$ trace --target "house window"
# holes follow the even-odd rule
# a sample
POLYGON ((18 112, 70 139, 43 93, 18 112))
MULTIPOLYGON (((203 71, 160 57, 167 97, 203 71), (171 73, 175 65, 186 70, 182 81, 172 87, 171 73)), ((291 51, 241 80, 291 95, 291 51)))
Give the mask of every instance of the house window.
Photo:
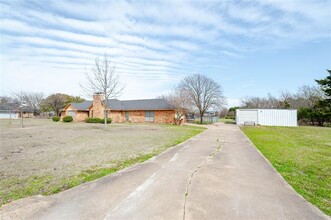
POLYGON ((126 121, 129 121, 129 112, 126 111, 125 113, 125 117, 126 121))
POLYGON ((68 110, 67 114, 68 116, 72 116, 74 119, 75 115, 75 111, 73 110, 68 110))
POLYGON ((154 122, 154 111, 146 111, 145 114, 145 121, 148 122, 154 122))

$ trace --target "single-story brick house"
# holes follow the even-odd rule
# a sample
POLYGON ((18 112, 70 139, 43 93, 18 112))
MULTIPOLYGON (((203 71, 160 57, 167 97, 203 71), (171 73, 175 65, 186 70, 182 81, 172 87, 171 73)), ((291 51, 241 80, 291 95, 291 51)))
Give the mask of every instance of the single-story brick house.
MULTIPOLYGON (((174 107, 169 104, 163 99, 156 99, 134 100, 127 100, 123 101, 116 99, 109 99, 108 102, 107 111, 108 117, 112 119, 112 121, 116 123, 121 122, 136 122, 140 123, 145 122, 168 123, 174 123, 175 111, 174 107)), ((66 106, 61 113, 61 118, 67 115, 71 115, 74 119, 74 121, 84 121, 87 117, 100 118, 104 118, 104 111, 105 107, 104 102, 104 94, 93 94, 93 101, 85 101, 81 103, 71 103, 66 106)))

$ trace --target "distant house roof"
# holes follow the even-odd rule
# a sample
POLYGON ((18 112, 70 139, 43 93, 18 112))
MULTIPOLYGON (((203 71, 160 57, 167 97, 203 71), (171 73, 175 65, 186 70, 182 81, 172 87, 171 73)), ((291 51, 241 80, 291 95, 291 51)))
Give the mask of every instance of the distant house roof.
MULTIPOLYGON (((19 104, 17 103, 9 103, 5 104, 0 104, 0 111, 5 112, 19 112, 20 110, 19 104)), ((23 112, 33 112, 33 109, 32 108, 28 106, 24 106, 22 109, 23 112)))
POLYGON ((120 110, 124 111, 135 110, 173 110, 174 108, 173 106, 168 103, 165 99, 154 99, 134 100, 126 100, 122 101, 115 99, 110 99, 108 102, 108 107, 112 110, 120 110))
POLYGON ((17 106, 15 105, 9 104, 3 105, 5 104, 0 104, 0 111, 11 110, 16 110, 17 108, 17 106))
POLYGON ((90 101, 83 101, 85 102, 77 103, 69 103, 73 106, 72 107, 78 110, 88 110, 89 106, 92 106, 90 105, 94 102, 90 101))
MULTIPOLYGON (((112 110, 124 111, 135 110, 173 110, 174 108, 173 106, 168 103, 165 99, 155 99, 135 100, 126 100, 122 101, 117 99, 109 99, 108 102, 108 107, 112 110)), ((72 107, 78 110, 83 110, 87 111, 88 109, 93 103, 92 101, 85 101, 81 103, 71 103, 72 107)))

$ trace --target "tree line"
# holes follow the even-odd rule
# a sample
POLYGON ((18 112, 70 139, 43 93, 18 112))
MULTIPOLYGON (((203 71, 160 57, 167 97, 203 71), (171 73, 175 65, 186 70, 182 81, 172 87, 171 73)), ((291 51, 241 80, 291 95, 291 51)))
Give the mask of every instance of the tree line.
POLYGON ((42 93, 38 92, 17 92, 12 94, 8 96, 0 96, 0 103, 5 109, 10 110, 19 110, 23 107, 23 111, 29 111, 33 112, 34 116, 39 116, 43 112, 54 112, 55 115, 59 116, 62 109, 68 104, 72 102, 83 102, 84 98, 77 96, 73 96, 66 94, 61 93, 57 93, 46 96, 42 93))
POLYGON ((220 84, 208 77, 204 75, 200 74, 193 74, 187 76, 181 80, 179 84, 175 86, 169 94, 161 96, 161 97, 166 99, 171 105, 175 107, 176 114, 175 115, 175 123, 180 124, 182 120, 187 113, 197 113, 199 116, 199 123, 203 124, 203 117, 207 111, 213 110, 214 111, 218 111, 223 108, 226 103, 226 99, 223 94, 223 90, 220 84))

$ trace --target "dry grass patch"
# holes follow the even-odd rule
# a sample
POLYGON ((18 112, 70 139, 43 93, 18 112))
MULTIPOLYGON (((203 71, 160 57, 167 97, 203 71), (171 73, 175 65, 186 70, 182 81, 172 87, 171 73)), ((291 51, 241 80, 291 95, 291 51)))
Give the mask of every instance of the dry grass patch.
POLYGON ((107 130, 103 130, 103 125, 96 124, 49 122, 49 120, 31 120, 26 120, 27 127, 21 129, 16 126, 0 123, 1 132, 0 137, 1 142, 0 161, 0 203, 4 204, 16 199, 38 194, 46 195, 58 192, 117 171, 131 165, 144 161, 168 148, 178 144, 203 131, 202 127, 147 124, 115 124, 109 125, 107 130))

